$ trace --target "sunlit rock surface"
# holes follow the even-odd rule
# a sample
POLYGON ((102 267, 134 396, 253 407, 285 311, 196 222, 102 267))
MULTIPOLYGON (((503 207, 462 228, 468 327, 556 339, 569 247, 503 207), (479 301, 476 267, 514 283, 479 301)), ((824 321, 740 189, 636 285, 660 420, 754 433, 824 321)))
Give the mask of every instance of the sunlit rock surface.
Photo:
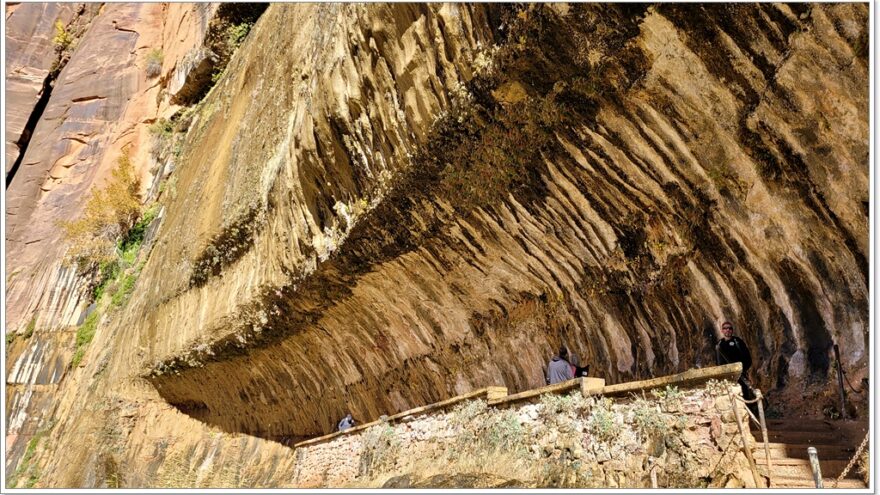
MULTIPOLYGON (((831 343, 839 343, 845 365, 857 374, 867 370, 868 137, 867 5, 559 6, 534 9, 518 17, 530 27, 522 39, 506 39, 515 22, 501 8, 476 5, 296 5, 271 5, 193 115, 154 246, 127 307, 100 326, 81 367, 68 373, 53 392, 51 450, 40 449, 44 486, 108 486, 118 465, 126 486, 160 486, 167 481, 232 484, 211 465, 255 466, 254 483, 282 487, 294 454, 277 442, 328 432, 347 410, 367 420, 488 385, 504 385, 514 392, 541 385, 545 360, 562 341, 610 383, 674 372, 714 362, 714 329, 729 318, 753 350, 757 386, 780 393, 827 380, 831 343), (474 141, 474 162, 488 157, 499 165, 482 177, 450 149, 474 141), (470 129, 455 117, 470 104, 488 108, 470 129), (503 72, 492 75, 493 45, 509 46, 503 72), (508 172, 514 186, 498 195, 491 187, 508 172), (186 468, 168 474, 183 456, 186 468), (84 437, 100 447, 83 450, 84 437)), ((52 222, 76 215, 51 199, 83 194, 111 166, 123 144, 92 125, 123 129, 136 149, 146 148, 146 124, 170 106, 159 88, 173 79, 174 64, 166 57, 160 82, 144 80, 141 55, 152 43, 131 36, 152 23, 178 61, 199 47, 198 34, 188 49, 175 48, 160 4, 107 5, 117 16, 98 15, 65 69, 8 195, 7 273, 19 266, 45 282, 7 285, 7 307, 22 329, 55 282, 61 252, 52 222), (81 77, 97 77, 95 57, 121 57, 113 79, 100 79, 78 93, 61 84, 76 71, 78 55, 94 69, 81 77), (67 138, 65 123, 39 141, 42 127, 57 127, 65 110, 93 104, 86 144, 67 138), (90 36, 129 48, 84 53, 90 36), (138 94, 148 106, 118 103, 138 94), (25 249, 35 239, 47 248, 25 249)), ((74 324, 86 301, 73 300, 65 325, 74 324)))
MULTIPOLYGON (((836 340, 845 351, 846 365, 863 362, 866 333, 867 147, 865 72, 843 35, 833 29, 844 9, 737 8, 723 13, 671 7, 628 14, 630 51, 618 54, 644 66, 644 71, 574 126, 556 125, 528 194, 512 194, 499 203, 467 211, 405 179, 391 180, 391 193, 353 222, 335 204, 375 199, 376 178, 383 169, 396 170, 393 153, 367 154, 381 142, 399 153, 418 145, 427 119, 420 114, 443 100, 424 88, 436 75, 397 76, 397 101, 412 135, 399 137, 400 121, 385 122, 370 97, 388 91, 357 69, 384 51, 354 48, 365 32, 344 25, 349 46, 318 45, 335 53, 323 79, 304 78, 313 87, 270 127, 286 99, 257 52, 242 58, 241 78, 226 82, 233 95, 221 109, 223 127, 195 142, 184 178, 193 170, 192 187, 207 194, 187 197, 179 212, 203 211, 199 218, 168 216, 166 255, 146 272, 156 281, 144 298, 146 325, 131 325, 150 360, 162 360, 150 376, 162 396, 198 418, 228 430, 268 436, 321 433, 349 408, 366 418, 498 382, 519 390, 540 384, 543 359, 561 339, 603 375, 614 380, 677 370, 713 360, 711 335, 723 317, 735 322, 754 351, 762 389, 779 387, 792 377, 827 376, 829 347, 836 340), (203 277, 198 271, 213 246, 212 262, 223 265, 223 249, 245 252, 203 277), (695 17, 713 29, 707 34, 692 27, 695 17), (825 85, 811 74, 826 74, 838 67, 825 85), (222 135, 237 120, 235 137, 222 135), (229 230, 250 229, 235 238, 229 230), (268 112, 259 103, 267 95, 268 112)), ((415 67, 444 67, 442 55, 417 50, 403 53, 412 60, 439 58, 415 67)), ((554 20, 556 29, 578 36, 575 11, 554 20)), ((275 30, 251 45, 255 52, 286 36, 275 30)), ((554 82, 524 79, 517 82, 533 93, 554 82)), ((407 66, 390 52, 393 67, 407 66)), ((433 24, 428 16, 411 31, 433 24)), ((222 123, 208 118, 205 130, 222 123)))
POLYGON ((190 49, 202 39, 189 33, 208 23, 195 14, 205 9, 189 4, 85 4, 22 4, 7 10, 7 120, 7 142, 26 131, 32 135, 18 170, 8 170, 17 158, 7 155, 5 264, 7 268, 5 310, 7 337, 17 334, 18 338, 7 350, 7 473, 13 471, 33 433, 47 425, 58 400, 57 385, 68 372, 73 349, 75 326, 81 322, 87 305, 86 281, 61 262, 65 249, 57 223, 78 217, 90 190, 100 187, 124 149, 129 154, 147 184, 149 180, 149 125, 169 106, 158 98, 161 89, 156 79, 144 74, 145 54, 174 32, 173 50, 165 54, 165 75, 174 68, 178 51, 190 49), (54 45, 56 19, 75 37, 60 73, 51 81, 52 93, 44 108, 39 108, 36 77, 47 77, 61 56, 54 45), (28 118, 35 118, 33 129, 23 129, 28 118), (25 75, 31 86, 20 84, 25 75))
POLYGON ((19 143, 25 131, 26 124, 44 89, 44 83, 57 59, 52 46, 52 40, 55 35, 55 22, 59 21, 65 26, 74 15, 74 5, 55 3, 25 3, 20 5, 8 6, 5 17, 6 27, 6 53, 5 57, 6 83, 6 92, 5 171, 9 173, 19 156, 19 143))

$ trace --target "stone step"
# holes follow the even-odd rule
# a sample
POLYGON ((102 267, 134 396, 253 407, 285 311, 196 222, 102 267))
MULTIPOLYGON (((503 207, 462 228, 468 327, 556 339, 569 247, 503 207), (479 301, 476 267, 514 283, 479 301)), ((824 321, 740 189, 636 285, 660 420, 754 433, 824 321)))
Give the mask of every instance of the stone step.
MULTIPOLYGON (((773 475, 771 488, 816 488, 811 475, 809 478, 782 476, 773 475)), ((861 479, 856 479, 846 478, 841 480, 837 487, 839 489, 863 489, 867 487, 861 479)), ((824 489, 830 489, 833 485, 836 478, 829 478, 823 477, 824 489)))
MULTIPOLYGON (((859 443, 862 439, 856 439, 849 435, 841 434, 841 432, 830 431, 822 432, 786 431, 771 431, 768 432, 768 441, 776 443, 819 445, 848 446, 859 443)), ((755 438, 763 438, 760 435, 755 438)))
MULTIPOLYGON (((773 476, 782 476, 812 478, 812 470, 809 460, 803 459, 790 459, 782 459, 772 460, 773 470, 773 476)), ((828 460, 824 461, 820 460, 820 466, 823 477, 830 477, 835 478, 841 474, 847 465, 847 461, 841 460, 828 460)), ((756 456, 755 461, 758 466, 765 466, 767 460, 756 456)), ((852 478, 857 479, 859 476, 855 468, 848 473, 847 478, 852 478)))
MULTIPOLYGON (((770 452, 771 459, 793 458, 802 459, 808 459, 808 447, 812 446, 816 448, 820 459, 835 460, 849 460, 855 452, 856 447, 841 445, 813 444, 790 444, 774 442, 769 442, 768 445, 770 452)), ((753 447, 753 452, 757 459, 758 456, 764 457, 764 449, 763 442, 759 439, 755 439, 759 441, 753 447)))
MULTIPOLYGON (((812 432, 820 433, 825 432, 838 432, 846 435, 863 436, 868 430, 868 425, 867 421, 846 421, 838 420, 834 421, 826 420, 802 419, 789 419, 781 420, 777 419, 775 420, 767 420, 766 425, 769 432, 789 431, 812 432)), ((753 433, 760 433, 760 428, 752 422, 750 422, 750 427, 753 433)))

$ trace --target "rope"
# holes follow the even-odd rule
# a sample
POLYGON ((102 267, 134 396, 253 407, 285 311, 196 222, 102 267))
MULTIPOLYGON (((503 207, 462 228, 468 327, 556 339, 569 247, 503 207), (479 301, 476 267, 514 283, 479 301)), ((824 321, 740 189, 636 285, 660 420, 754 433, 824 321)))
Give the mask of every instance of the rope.
MULTIPOLYGON (((758 396, 752 400, 745 400, 742 396, 738 394, 734 394, 734 398, 746 404, 757 403, 762 397, 758 396)), ((746 410, 750 418, 756 425, 760 427, 761 425, 760 421, 755 416, 747 407, 746 410)))
POLYGON ((865 393, 866 390, 856 390, 848 379, 848 377, 846 371, 841 367, 842 374, 844 379, 849 387, 852 391, 852 392, 857 394, 861 394, 865 393))
POLYGON ((870 431, 865 437, 861 444, 858 448, 856 452, 844 470, 835 481, 832 488, 837 488, 839 483, 849 472, 856 463, 866 447, 869 441, 870 431))
MULTIPOLYGON (((765 454, 767 461, 767 472, 768 488, 772 487, 772 465, 770 459, 768 439, 766 432, 766 425, 753 414, 747 406, 746 411, 755 425, 761 427, 765 454)), ((760 389, 755 389, 756 398, 752 400, 747 400, 739 393, 734 393, 732 397, 746 404, 757 403, 763 399, 760 389)), ((760 409, 761 404, 757 405, 760 409)))
POLYGON ((747 404, 759 402, 757 401, 761 399, 757 397, 755 399, 749 400, 744 399, 741 395, 735 395, 735 398, 747 404))

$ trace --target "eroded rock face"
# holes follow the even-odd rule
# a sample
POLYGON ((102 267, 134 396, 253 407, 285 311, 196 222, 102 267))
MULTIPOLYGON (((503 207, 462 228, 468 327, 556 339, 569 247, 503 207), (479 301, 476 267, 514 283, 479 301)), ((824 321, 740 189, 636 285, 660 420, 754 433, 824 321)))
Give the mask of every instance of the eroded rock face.
POLYGON ((204 21, 199 30, 202 38, 199 43, 185 54, 178 62, 170 76, 167 89, 171 101, 177 104, 191 104, 199 102, 211 87, 216 78, 221 74, 234 50, 233 34, 237 26, 251 25, 267 8, 267 4, 255 3, 216 3, 214 4, 196 4, 193 10, 204 21))
MULTIPOLYGON (((57 223, 78 218, 90 190, 101 186, 121 154, 128 153, 147 186, 153 162, 149 154, 152 138, 147 127, 158 118, 176 111, 161 96, 160 81, 169 77, 186 53, 201 44, 213 10, 194 4, 149 5, 107 5, 73 47, 69 60, 55 82, 52 96, 35 128, 30 147, 7 190, 7 219, 6 261, 9 268, 7 283, 7 331, 21 331, 34 316, 40 327, 56 328, 74 324, 86 304, 81 293, 82 279, 68 281, 72 274, 59 263, 66 249, 57 223), (162 73, 155 78, 146 75, 147 54, 155 48, 164 52, 162 73)), ((57 54, 50 43, 29 48, 35 52, 43 49, 43 57, 53 61, 57 54)), ((19 110, 9 107, 7 114, 18 118, 19 110)), ((28 12, 17 8, 12 18, 28 12)))
MULTIPOLYGON (((790 390, 827 379, 829 345, 839 342, 848 368, 866 370, 868 202, 867 9, 865 5, 605 6, 575 5, 537 8, 510 17, 503 8, 473 5, 297 5, 271 5, 194 116, 175 173, 179 194, 169 202, 152 251, 127 309, 99 328, 82 367, 65 377, 58 395, 52 452, 45 457, 46 486, 107 486, 101 455, 132 468, 127 483, 157 485, 153 475, 174 465, 161 440, 144 430, 174 423, 187 430, 171 439, 173 452, 200 452, 183 470, 195 474, 199 463, 273 461, 258 477, 269 486, 286 484, 276 467, 292 461, 283 447, 252 436, 281 439, 327 432, 347 410, 366 420, 488 385, 505 385, 513 392, 540 385, 546 360, 562 341, 610 383, 710 364, 715 327, 724 319, 732 320, 755 354, 755 380, 762 389, 790 390), (81 439, 93 438, 102 449, 84 452, 81 439), (89 407, 106 399, 120 407, 89 407), (252 435, 236 438, 215 429, 252 435)), ((54 273, 24 249, 56 217, 38 207, 76 186, 52 182, 48 162, 64 164, 83 153, 102 153, 101 166, 80 172, 93 182, 115 157, 113 152, 84 145, 23 161, 20 189, 10 190, 8 260, 39 274, 54 273)), ((6 299, 23 308, 52 284, 10 284, 6 299)), ((110 93, 77 103, 120 119, 129 118, 110 93)), ((132 92, 142 82, 121 65, 113 87, 132 92)), ((58 125, 66 107, 49 104, 47 120, 58 125)), ((176 64, 166 57, 162 78, 167 81, 176 64)), ((31 312, 20 309, 13 320, 25 325, 31 312)), ((45 248, 40 260, 56 260, 60 254, 45 248)), ((138 17, 127 13, 126 34, 138 17)), ((113 9, 158 9, 113 4, 113 9)))
MULTIPOLYGON (((381 199, 383 178, 407 168, 430 123, 451 98, 443 88, 454 87, 471 77, 470 63, 479 48, 493 42, 485 13, 456 7, 360 10, 354 7, 325 6, 313 9, 281 8, 266 13, 238 62, 227 69, 232 76, 221 81, 205 104, 213 113, 193 122, 191 153, 183 158, 189 164, 204 163, 216 172, 208 176, 194 167, 181 167, 178 188, 205 187, 216 195, 180 197, 180 208, 169 208, 169 212, 202 211, 206 214, 194 223, 192 216, 170 214, 161 232, 172 233, 163 249, 186 255, 164 257, 159 263, 145 268, 158 285, 140 302, 152 325, 129 337, 148 352, 147 365, 188 340, 220 337, 243 321, 241 312, 262 311, 254 306, 268 286, 282 291, 298 277, 308 276, 318 262, 330 261, 348 230, 357 225, 356 218, 381 199), (284 262, 266 264, 250 242, 279 252, 284 262), (168 320, 183 308, 201 306, 204 311, 190 314, 197 321, 168 320), (336 31, 302 29, 302 25, 337 25, 336 31), (172 330, 178 344, 151 336, 172 330), (280 229, 275 236, 263 236, 267 229, 280 229), (228 133, 236 129, 249 129, 236 137, 228 133), (473 28, 475 14, 483 29, 473 28), (260 142, 259 148, 248 147, 247 142, 260 142), (238 308, 230 314, 227 300, 238 308), (282 50, 289 45, 300 47, 296 50, 282 50)), ((317 431, 296 432, 272 428, 268 435, 295 435, 317 431)))
MULTIPOLYGON (((129 27, 135 24, 147 25, 158 12, 154 6, 112 5, 95 20, 57 80, 53 95, 38 125, 22 163, 7 191, 7 263, 12 277, 7 288, 8 317, 12 328, 26 324, 32 312, 47 305, 43 301, 67 271, 59 264, 65 248, 60 241, 58 222, 72 220, 79 215, 88 191, 106 177, 124 146, 132 147, 133 139, 114 143, 125 128, 131 128, 137 121, 125 121, 125 110, 144 79, 137 66, 138 32, 129 27), (119 47, 117 51, 100 49, 107 46, 119 47)), ((76 321, 80 300, 75 296, 65 298, 67 309, 63 311, 43 311, 38 324, 45 327, 70 325, 76 321)))
MULTIPOLYGON (((476 129, 479 136, 541 124, 542 130, 519 136, 544 140, 511 193, 486 200, 443 189, 450 170, 469 166, 451 162, 471 136, 451 125, 440 134, 427 132, 424 98, 397 94, 413 136, 402 141, 408 151, 419 145, 429 153, 392 181, 392 191, 352 223, 343 212, 359 198, 374 198, 361 184, 375 184, 376 156, 357 152, 394 140, 370 133, 344 126, 370 114, 368 93, 327 110, 331 139, 322 138, 320 121, 291 114, 291 131, 265 134, 231 98, 222 116, 242 128, 227 151, 215 151, 219 129, 194 144, 192 166, 203 143, 211 143, 205 170, 228 164, 197 189, 217 192, 178 210, 208 212, 190 235, 214 238, 203 252, 177 227, 166 258, 154 266, 163 283, 144 303, 178 293, 147 312, 151 329, 137 337, 161 362, 149 376, 163 397, 198 418, 228 430, 269 436, 326 432, 348 408, 367 418, 483 386, 503 384, 517 391, 541 384, 543 363, 561 340, 612 382, 714 362, 714 330, 724 318, 733 321, 755 353, 758 385, 767 390, 827 377, 831 342, 845 348, 847 366, 864 365, 867 330, 867 221, 861 203, 867 200, 867 133, 864 53, 858 49, 864 11, 855 6, 801 10, 786 7, 574 8, 565 13, 533 12, 540 27, 504 73, 488 83, 496 96, 476 95, 476 104, 503 106, 476 129), (600 74, 593 99, 573 91, 588 66, 600 74), (555 120, 534 123, 528 115, 545 107, 529 107, 521 92, 557 112, 555 120), (253 220, 235 210, 258 209, 253 220), (204 274, 206 260, 221 266, 204 274), (587 22, 600 26, 593 32, 582 31, 587 22), (216 254, 232 250, 242 253, 231 258, 216 254), (243 237, 228 233, 251 226, 243 237), (810 74, 827 74, 824 84, 810 74), (580 41, 566 49, 566 38, 580 41)), ((339 48, 353 66, 376 41, 342 26, 357 45, 339 48)), ((348 77, 321 92, 320 85, 307 93, 313 108, 336 88, 375 87, 348 77)), ((264 76, 239 79, 239 93, 257 95, 248 82, 273 80, 264 76)), ((273 108, 285 107, 285 98, 271 90, 273 108)), ((397 83, 427 81, 432 78, 396 76, 397 83)), ((273 41, 264 31, 261 47, 273 41)))

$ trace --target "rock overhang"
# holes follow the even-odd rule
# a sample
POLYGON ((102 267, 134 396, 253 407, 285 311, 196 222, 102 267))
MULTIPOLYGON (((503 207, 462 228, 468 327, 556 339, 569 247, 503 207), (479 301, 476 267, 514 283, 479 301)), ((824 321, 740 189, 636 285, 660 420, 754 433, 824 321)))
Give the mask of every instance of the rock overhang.
MULTIPOLYGON (((601 101, 601 111, 580 125, 553 132, 552 154, 545 153, 528 185, 540 191, 464 212, 432 192, 441 170, 407 180, 406 176, 350 229, 324 261, 303 249, 314 270, 302 277, 280 277, 256 291, 220 333, 226 335, 164 361, 148 377, 166 399, 223 428, 270 436, 315 434, 326 431, 346 409, 368 417, 440 399, 470 387, 495 384, 499 375, 514 389, 535 386, 545 354, 562 340, 573 341, 579 355, 601 362, 609 378, 676 369, 685 362, 712 359, 703 331, 726 313, 759 324, 750 339, 767 370, 782 370, 793 347, 822 348, 832 327, 867 317, 858 304, 841 315, 802 311, 796 301, 815 300, 826 283, 807 275, 818 262, 773 249, 761 253, 762 234, 744 231, 742 178, 765 191, 781 191, 772 175, 755 177, 744 171, 766 153, 777 166, 797 166, 780 147, 781 136, 757 143, 724 127, 700 127, 709 119, 737 119, 750 102, 733 96, 728 106, 706 106, 708 113, 690 125, 680 118, 696 111, 692 105, 713 95, 687 94, 677 106, 673 99, 684 83, 667 78, 675 63, 655 56, 636 84, 601 101), (710 146, 699 133, 713 135, 722 148, 744 164, 724 173, 693 152, 710 146), (827 322, 823 336, 802 338, 805 318, 818 315, 827 322)), ((853 217, 829 204, 798 203, 785 194, 785 216, 750 202, 746 205, 778 224, 800 217, 807 233, 794 237, 805 246, 828 242, 844 259, 829 260, 819 253, 821 265, 849 281, 838 288, 840 300, 864 297, 861 249, 852 240, 853 217), (848 218, 826 229, 816 218, 831 215, 848 218)), ((698 36, 678 14, 661 8, 637 23, 632 44, 649 48, 660 39, 698 61, 703 54, 689 40, 698 36)), ((696 78, 718 84, 717 59, 694 67, 696 78)), ((738 53, 756 50, 762 40, 743 39, 738 53)), ((762 100, 763 107, 788 104, 771 96, 762 100)), ((741 84, 758 84, 746 70, 741 84)), ((858 73, 841 73, 843 80, 858 79, 858 73)), ((781 16, 796 24, 781 7, 781 16)))

